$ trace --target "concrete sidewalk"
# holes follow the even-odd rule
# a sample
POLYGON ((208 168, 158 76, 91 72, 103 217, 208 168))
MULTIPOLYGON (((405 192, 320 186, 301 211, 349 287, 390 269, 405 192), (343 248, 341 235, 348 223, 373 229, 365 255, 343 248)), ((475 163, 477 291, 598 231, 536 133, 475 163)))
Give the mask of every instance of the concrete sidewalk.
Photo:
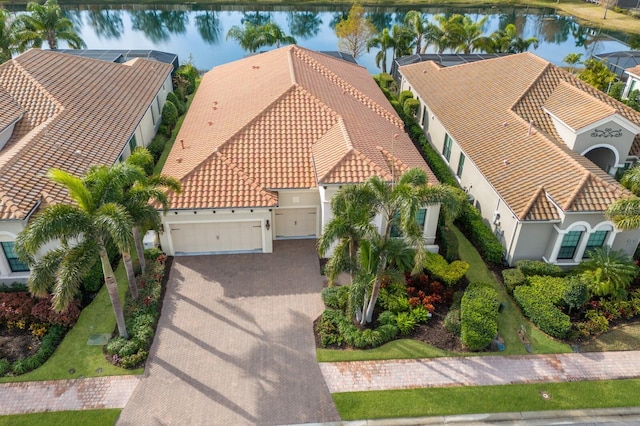
POLYGON ((478 386, 546 382, 556 382, 640 378, 640 351, 625 351, 537 355, 457 357, 422 359, 320 363, 321 370, 331 393, 342 392, 461 386, 478 386))
POLYGON ((92 378, 8 383, 0 384, 0 415, 20 414, 53 411, 81 410, 96 409, 123 408, 126 404, 140 380, 141 376, 126 375, 122 376, 109 376, 92 378))

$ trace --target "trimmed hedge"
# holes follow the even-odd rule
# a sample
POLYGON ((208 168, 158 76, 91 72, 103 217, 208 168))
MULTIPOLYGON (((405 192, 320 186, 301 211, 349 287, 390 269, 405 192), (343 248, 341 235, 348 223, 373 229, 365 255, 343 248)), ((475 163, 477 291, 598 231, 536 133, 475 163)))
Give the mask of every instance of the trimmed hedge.
POLYGON ((507 269, 502 271, 502 275, 504 284, 506 289, 509 294, 513 294, 514 289, 518 286, 522 285, 527 284, 526 278, 522 272, 518 269, 507 269))
POLYGON ((186 110, 186 105, 184 101, 184 100, 179 99, 177 95, 173 92, 169 92, 166 99, 172 102, 177 108, 179 116, 180 115, 184 114, 186 110))
POLYGON ((495 263, 501 263, 503 256, 503 248, 502 244, 497 238, 490 228, 485 224, 481 215, 477 208, 466 203, 461 214, 457 219, 456 223, 464 234, 468 237, 481 254, 488 262, 495 263))
POLYGON ((404 106, 406 100, 415 98, 414 97, 413 94, 410 90, 403 90, 405 91, 401 91, 398 96, 398 101, 400 105, 404 106))
POLYGON ((178 120, 178 110, 176 106, 169 100, 167 100, 164 105, 162 112, 162 123, 160 127, 163 129, 166 136, 170 136, 178 120))
POLYGON ((431 253, 427 253, 425 259, 423 266, 437 279, 441 281, 450 287, 456 284, 465 274, 469 268, 469 264, 467 262, 456 260, 449 264, 444 257, 438 254, 431 253))
POLYGON ((498 297, 497 292, 490 283, 471 283, 467 288, 462 298, 460 315, 461 323, 461 341, 472 351, 479 351, 485 349, 492 341, 496 337, 498 330, 498 297))
POLYGON ((403 105, 403 110, 406 114, 410 116, 415 117, 419 109, 420 103, 417 99, 415 99, 411 98, 406 100, 403 105))
POLYGON ((520 260, 516 262, 516 267, 526 276, 533 276, 537 275, 542 276, 553 276, 557 277, 565 275, 562 268, 557 265, 549 264, 543 261, 537 260, 520 260))
POLYGON ((562 303, 567 286, 565 280, 557 277, 541 276, 535 276, 529 278, 530 285, 517 286, 513 292, 514 298, 526 316, 539 328, 544 332, 554 337, 561 338, 565 338, 570 330, 571 326, 570 317, 559 310, 556 305, 562 303))

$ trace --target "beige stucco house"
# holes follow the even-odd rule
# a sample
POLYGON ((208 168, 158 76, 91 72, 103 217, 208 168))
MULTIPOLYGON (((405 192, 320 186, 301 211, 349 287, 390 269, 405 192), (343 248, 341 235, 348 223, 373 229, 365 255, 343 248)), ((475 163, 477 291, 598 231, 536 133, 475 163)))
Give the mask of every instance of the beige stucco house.
POLYGON ((640 230, 621 232, 602 214, 610 203, 630 194, 612 178, 617 170, 633 159, 630 155, 640 143, 640 114, 578 80, 563 70, 530 53, 524 53, 441 69, 431 61, 400 67, 402 90, 411 90, 420 101, 419 122, 432 145, 438 150, 504 246, 506 260, 511 264, 520 259, 538 259, 567 266, 578 264, 590 248, 607 245, 632 255, 640 238, 640 230))
MULTIPOLYGON (((171 255, 239 252, 273 252, 273 240, 291 238, 316 238, 331 217, 330 200, 342 185, 362 182, 374 174, 389 179, 410 167, 420 167, 427 171, 433 184, 437 180, 403 130, 403 123, 364 67, 334 57, 295 46, 288 46, 217 67, 205 74, 162 172, 180 180, 183 188, 182 194, 170 194, 171 209, 163 219, 161 242, 164 251, 171 255)), ((424 209, 419 218, 428 245, 434 244, 439 208, 437 204, 424 209)))
POLYGON ((70 201, 64 191, 45 176, 51 167, 59 168, 80 176, 93 164, 112 164, 128 156, 133 148, 149 144, 156 133, 167 94, 172 90, 171 74, 173 67, 169 64, 139 59, 120 64, 36 49, 32 49, 0 66, 0 282, 25 281, 29 274, 28 268, 15 256, 14 243, 17 235, 26 225, 30 217, 42 207, 50 204, 70 201))
POLYGON ((628 76, 623 93, 622 98, 628 98, 631 92, 635 90, 640 90, 640 65, 630 68, 626 68, 625 72, 628 76))

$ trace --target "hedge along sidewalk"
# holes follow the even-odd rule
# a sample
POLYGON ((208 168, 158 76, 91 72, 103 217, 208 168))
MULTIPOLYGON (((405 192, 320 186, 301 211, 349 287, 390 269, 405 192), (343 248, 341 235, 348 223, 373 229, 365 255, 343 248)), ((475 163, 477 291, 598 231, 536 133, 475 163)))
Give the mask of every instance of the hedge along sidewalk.
MULTIPOLYGON (((128 370, 115 366, 106 360, 102 346, 87 346, 88 337, 94 334, 113 332, 116 323, 111 303, 105 286, 103 285, 93 301, 83 309, 75 326, 69 331, 52 356, 39 368, 29 373, 20 376, 0 378, 0 383, 9 382, 21 382, 39 380, 70 379, 101 376, 141 374, 143 369, 128 370)), ((121 299, 123 302, 128 285, 122 260, 115 272, 121 299)), ((134 250, 131 256, 135 256, 134 250)))
POLYGON ((471 242, 455 226, 449 225, 457 239, 460 259, 467 262, 470 266, 466 276, 470 282, 488 282, 497 290, 499 302, 505 302, 503 310, 498 316, 498 330, 505 342, 505 350, 502 354, 508 355, 527 354, 526 350, 518 335, 518 331, 523 325, 534 353, 561 353, 572 352, 569 345, 553 339, 539 330, 528 321, 524 317, 504 288, 494 275, 488 268, 471 242))

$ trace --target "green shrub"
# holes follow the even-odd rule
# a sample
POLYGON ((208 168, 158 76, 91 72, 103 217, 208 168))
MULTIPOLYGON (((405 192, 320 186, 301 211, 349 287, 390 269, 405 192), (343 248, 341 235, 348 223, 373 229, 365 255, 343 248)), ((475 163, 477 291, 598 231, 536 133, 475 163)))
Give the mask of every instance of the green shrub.
POLYGON ((430 312, 422 305, 417 306, 411 310, 411 316, 415 319, 417 323, 426 323, 429 319, 431 316, 430 312))
POLYGON ((119 353, 123 347, 127 342, 127 339, 119 336, 117 337, 111 338, 107 344, 106 349, 108 354, 112 355, 119 354, 119 353))
POLYGON ((461 332, 461 328, 460 309, 456 308, 457 309, 450 309, 445 318, 443 324, 444 329, 453 335, 460 336, 461 332))
MULTIPOLYGON (((443 223, 438 225, 436 237, 437 244, 439 244, 440 252, 447 262, 452 262, 458 259, 458 242, 456 237, 453 231, 447 226, 443 223)), ((444 222, 444 218, 441 214, 442 222, 444 222)))
POLYGON ((531 276, 527 278, 529 285, 535 288, 551 303, 555 305, 559 305, 563 304, 564 295, 565 295, 568 284, 568 280, 564 278, 548 276, 531 276))
POLYGON ((176 107, 178 111, 178 115, 180 116, 184 114, 186 110, 186 105, 184 101, 184 100, 179 99, 177 95, 173 92, 169 92, 166 99, 172 102, 176 107))
POLYGON ((427 253, 423 266, 437 279, 441 281, 450 287, 456 284, 465 274, 469 268, 469 264, 463 261, 457 260, 449 264, 442 255, 431 253, 427 253))
POLYGON ((498 328, 498 308, 497 291, 488 283, 471 283, 467 288, 462 298, 460 315, 461 323, 461 341, 472 351, 479 351, 485 349, 492 341, 496 337, 498 328))
POLYGON ((414 330, 417 325, 417 322, 410 312, 401 312, 396 315, 396 323, 399 331, 402 335, 406 335, 410 333, 414 330))
POLYGON ((104 282, 104 277, 101 262, 96 262, 91 269, 85 276, 82 280, 82 291, 89 293, 95 293, 99 291, 102 286, 104 282))
POLYGON ((183 78, 187 83, 184 89, 185 91, 185 95, 190 95, 195 91, 196 81, 199 75, 198 71, 194 65, 190 63, 187 63, 180 66, 176 72, 176 76, 183 78))
POLYGON ((553 291, 547 291, 543 286, 532 284, 528 286, 519 286, 514 289, 514 298, 526 316, 539 328, 544 332, 554 337, 561 338, 565 338, 570 330, 571 326, 570 318, 559 310, 554 304, 559 302, 562 298, 563 294, 558 298, 554 298, 553 291))
POLYGON ((413 99, 414 97, 413 93, 409 90, 404 90, 400 92, 398 96, 398 101, 401 106, 404 106, 406 100, 409 99, 413 99))
POLYGON ((323 313, 316 326, 316 331, 319 335, 322 347, 334 345, 342 346, 344 343, 344 339, 340 333, 337 324, 339 319, 337 317, 343 314, 337 310, 327 309, 323 313))
POLYGON ((166 136, 170 136, 178 120, 178 112, 177 108, 171 101, 167 100, 164 105, 162 112, 162 120, 161 122, 164 127, 163 132, 166 136))
POLYGON ((24 292, 28 292, 28 288, 26 284, 18 282, 14 282, 10 284, 0 284, 0 293, 7 293, 24 292))
POLYGON ((396 324, 396 314, 390 311, 383 311, 378 317, 378 321, 381 325, 392 324, 396 324))
POLYGON ((0 359, 0 376, 3 376, 10 371, 11 371, 11 364, 8 360, 3 358, 4 359, 0 359))
POLYGON ((403 110, 407 115, 415 117, 418 112, 420 106, 420 102, 416 99, 406 99, 403 105, 403 110))
POLYGON ((568 278, 563 297, 564 304, 569 308, 569 314, 574 309, 580 310, 589 299, 589 292, 587 284, 577 276, 568 278))
POLYGON ((501 263, 503 255, 503 247, 501 243, 490 228, 485 224, 479 210, 469 204, 465 204, 461 213, 456 220, 461 230, 478 249, 480 253, 488 262, 495 263, 501 263))
POLYGON ((125 356, 120 358, 120 363, 123 368, 131 369, 135 368, 143 363, 147 359, 148 355, 148 351, 142 349, 134 354, 125 356))
POLYGON ((537 275, 544 276, 561 276, 564 274, 562 268, 557 265, 547 263, 543 261, 535 260, 520 260, 516 262, 516 267, 526 276, 533 276, 537 275))
POLYGON ((523 273, 518 269, 504 269, 502 273, 503 280, 505 287, 509 294, 513 294, 513 290, 518 286, 526 284, 526 279, 523 273))
POLYGON ((166 130, 166 126, 162 131, 159 127, 158 133, 152 140, 150 144, 147 147, 147 148, 153 157, 155 163, 157 163, 163 152, 167 141, 165 134, 166 130))
POLYGON ((377 81, 381 88, 389 90, 391 86, 395 81, 393 78, 393 76, 387 73, 382 73, 377 76, 377 81))
POLYGON ((344 311, 348 302, 349 294, 349 286, 334 286, 332 287, 327 287, 322 290, 321 295, 323 301, 325 305, 329 308, 336 309, 344 311))

